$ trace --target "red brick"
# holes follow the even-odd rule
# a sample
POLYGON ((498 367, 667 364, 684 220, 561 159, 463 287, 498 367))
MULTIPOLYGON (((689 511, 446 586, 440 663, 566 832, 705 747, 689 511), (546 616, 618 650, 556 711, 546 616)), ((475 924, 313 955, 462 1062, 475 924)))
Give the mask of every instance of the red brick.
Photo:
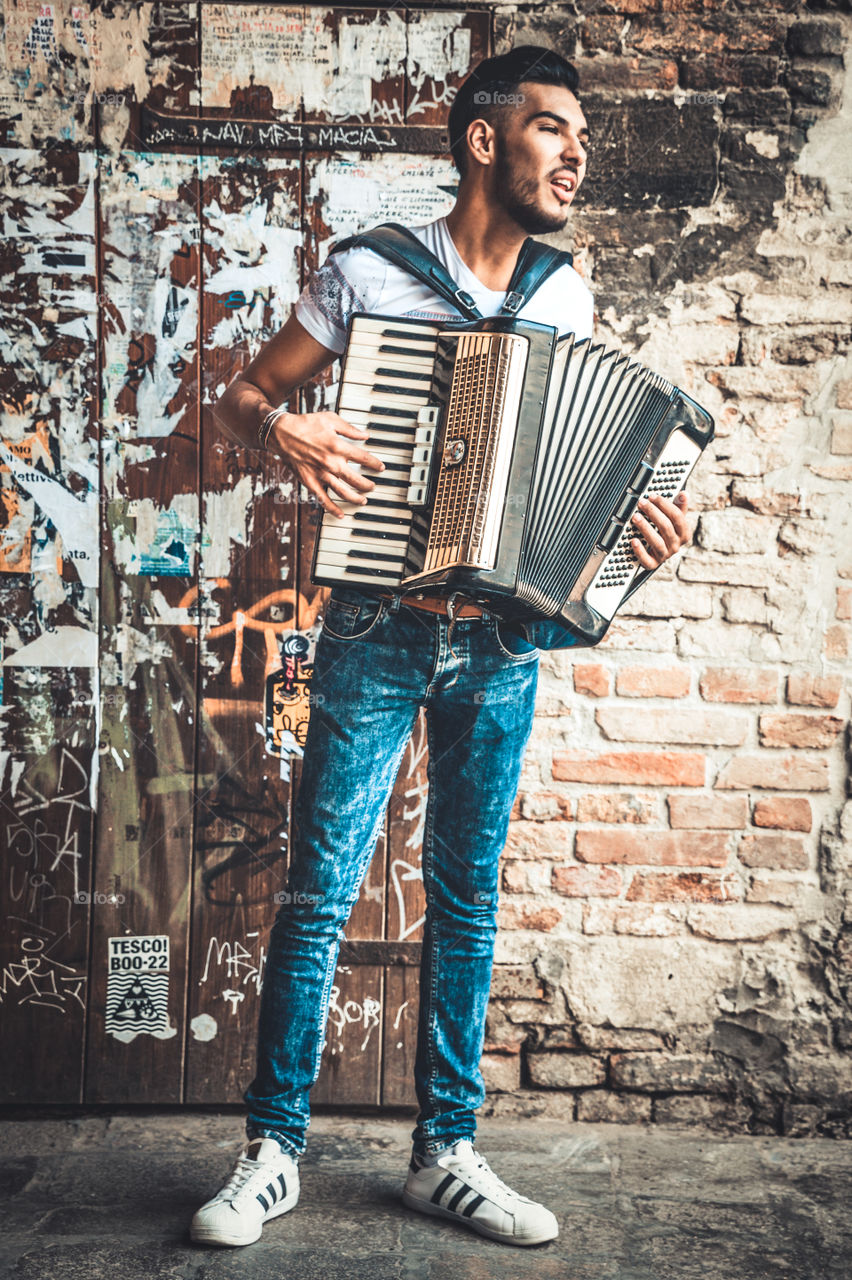
POLYGON ((521 801, 519 796, 516 796, 510 814, 510 821, 518 819, 521 817, 521 801))
POLYGON ((555 780, 597 783, 617 783, 674 786, 703 786, 705 779, 706 756, 699 753, 654 752, 617 752, 597 753, 581 751, 571 751, 553 757, 552 774, 555 780))
POLYGON ((836 618, 843 620, 848 620, 852 619, 852 587, 846 586, 837 587, 837 599, 836 618))
POLYGON ((654 822, 658 820, 659 814, 656 797, 637 793, 589 793, 579 798, 577 810, 577 821, 581 823, 594 822, 628 824, 634 825, 654 822))
POLYGON ((748 867, 778 870, 803 870, 808 868, 808 855, 801 839, 797 837, 774 834, 744 835, 740 841, 738 853, 740 860, 748 867))
POLYGON ((552 888, 557 892, 573 897, 603 897, 616 896, 621 892, 623 884, 620 872, 612 867, 591 868, 582 866, 554 867, 552 879, 552 888))
POLYGON ((699 708, 665 708, 609 706, 597 709, 596 720, 606 738, 620 742, 654 742, 666 744, 705 745, 741 745, 746 738, 748 723, 744 715, 732 712, 699 708))
POLYGON ((753 815, 753 824, 759 827, 808 832, 812 829, 812 812, 809 800, 805 798, 774 796, 758 800, 755 805, 753 815))
POLYGON ((843 678, 839 675, 816 676, 808 673, 794 674, 788 676, 786 692, 787 702, 791 704, 832 708, 836 707, 843 687, 843 678))
POLYGON ((761 745, 768 747, 821 748, 831 746, 843 728, 844 722, 841 718, 834 716, 800 714, 764 714, 759 717, 759 732, 761 745))
POLYGON ((724 866, 728 855, 728 836, 710 833, 647 831, 613 830, 582 830, 577 833, 575 855, 579 861, 595 863, 622 863, 647 865, 700 866, 724 866))
POLYGON ((627 894, 627 900, 658 901, 724 901, 730 898, 730 888, 724 877, 706 873, 693 872, 671 873, 655 873, 642 871, 635 874, 627 894))
POLYGON ((690 692, 691 671, 687 666, 662 667, 628 666, 618 671, 616 681, 616 690, 619 695, 633 697, 648 697, 681 698, 690 692))
POLYGON ((836 388, 836 404, 839 409, 852 409, 852 378, 838 381, 836 388))
POLYGON ((541 906, 537 904, 521 904, 501 905, 498 912, 498 923, 500 929, 527 929, 539 932, 547 932, 552 930, 562 921, 562 912, 554 907, 541 906))
POLYGON ((574 690, 580 694, 585 694, 590 698, 603 698, 610 693, 611 686, 611 679, 609 671, 598 662, 579 662, 574 664, 574 690))
POLYGON ((670 827, 678 829, 740 829, 746 826, 748 816, 748 804, 745 796, 724 797, 716 795, 703 796, 685 795, 673 795, 668 797, 670 820, 670 827))
POLYGON ((703 673, 699 685, 701 695, 705 700, 738 703, 760 703, 773 702, 777 699, 778 685, 778 673, 772 668, 710 668, 703 673))
POLYGON ((764 755, 736 754, 722 770, 715 784, 716 788, 746 790, 751 788, 777 790, 810 791, 827 791, 830 785, 828 760, 824 757, 812 758, 801 755, 786 755, 768 754, 764 755))
POLYGON ((840 622, 826 629, 823 650, 827 658, 840 661, 846 659, 848 655, 849 645, 848 631, 840 622))
POLYGON ((575 664, 573 668, 574 688, 576 692, 594 697, 599 697, 609 695, 611 688, 611 678, 608 669, 600 664, 575 664))

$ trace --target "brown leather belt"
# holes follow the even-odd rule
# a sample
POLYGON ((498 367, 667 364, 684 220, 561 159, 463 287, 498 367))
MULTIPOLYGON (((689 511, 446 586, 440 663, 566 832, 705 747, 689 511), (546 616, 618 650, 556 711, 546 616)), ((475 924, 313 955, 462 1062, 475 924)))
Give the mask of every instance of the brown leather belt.
MULTIPOLYGON (((437 613, 447 617, 447 598, 423 593, 416 593, 402 598, 402 603, 414 608, 418 608, 437 613)), ((482 617, 484 612, 478 605, 467 603, 454 611, 454 616, 458 618, 473 617, 482 617)), ((394 599, 393 592, 379 592, 381 596, 387 599, 394 599)))

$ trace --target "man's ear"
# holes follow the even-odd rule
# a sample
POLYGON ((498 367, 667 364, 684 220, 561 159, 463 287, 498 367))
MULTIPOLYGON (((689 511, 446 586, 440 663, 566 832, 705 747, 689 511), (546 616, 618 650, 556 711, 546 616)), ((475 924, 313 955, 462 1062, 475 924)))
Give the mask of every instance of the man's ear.
POLYGON ((468 126, 466 136, 468 146, 469 158, 474 163, 484 166, 489 166, 494 163, 495 149, 495 130, 486 120, 479 118, 472 121, 468 126))

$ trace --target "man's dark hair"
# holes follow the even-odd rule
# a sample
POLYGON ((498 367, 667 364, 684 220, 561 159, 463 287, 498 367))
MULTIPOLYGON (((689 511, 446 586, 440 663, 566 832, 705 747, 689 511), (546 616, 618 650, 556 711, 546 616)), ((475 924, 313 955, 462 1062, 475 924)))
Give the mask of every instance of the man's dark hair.
POLYGON ((576 94, 579 84, 579 76, 575 67, 555 51, 542 46, 522 45, 504 54, 481 61, 459 88, 450 110, 448 120, 450 150, 460 175, 464 176, 467 164, 466 132, 472 120, 483 118, 492 124, 500 113, 513 105, 511 100, 521 82, 528 82, 562 86, 576 94))

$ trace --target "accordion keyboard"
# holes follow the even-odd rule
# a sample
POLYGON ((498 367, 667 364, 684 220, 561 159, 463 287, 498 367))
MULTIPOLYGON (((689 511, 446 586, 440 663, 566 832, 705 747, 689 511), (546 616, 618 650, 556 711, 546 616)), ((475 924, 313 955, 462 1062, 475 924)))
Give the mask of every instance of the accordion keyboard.
POLYGON ((362 445, 382 461, 386 469, 381 473, 365 468, 363 473, 376 483, 365 504, 346 501, 331 492, 344 514, 338 518, 324 511, 316 552, 315 573, 341 582, 398 584, 411 554, 425 550, 415 513, 407 500, 417 444, 424 439, 423 424, 431 421, 430 397, 439 325, 410 323, 395 328, 391 318, 355 318, 341 374, 337 411, 343 419, 370 432, 362 445))

